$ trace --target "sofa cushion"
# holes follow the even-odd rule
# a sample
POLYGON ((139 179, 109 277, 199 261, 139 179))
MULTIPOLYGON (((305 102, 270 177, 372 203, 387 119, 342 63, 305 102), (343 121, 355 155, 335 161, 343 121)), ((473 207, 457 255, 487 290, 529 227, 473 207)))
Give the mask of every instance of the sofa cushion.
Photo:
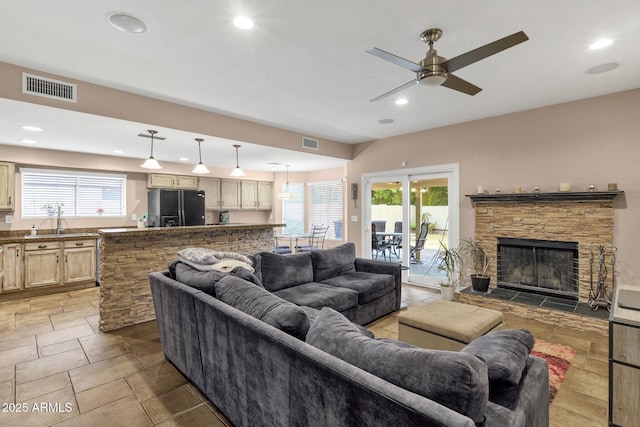
POLYGON ((378 340, 367 337, 354 327, 350 321, 340 314, 328 308, 324 308, 313 323, 307 335, 306 342, 341 359, 409 391, 422 395, 470 418, 476 423, 482 423, 487 407, 489 391, 486 365, 473 354, 423 349, 391 340, 378 340))
POLYGON ((215 297, 215 291, 214 284, 224 277, 230 274, 244 279, 262 288, 260 280, 254 274, 242 267, 238 267, 229 272, 225 272, 213 270, 203 271, 183 262, 179 261, 174 266, 175 276, 175 280, 182 283, 204 292, 215 297))
POLYGON ((460 351, 473 354, 485 362, 487 366, 489 379, 490 381, 503 382, 511 385, 515 385, 519 383, 535 341, 534 337, 529 331, 521 329, 508 329, 489 333, 474 340, 460 351))
POLYGON ((219 280, 215 285, 215 291, 218 299, 252 316, 297 338, 304 340, 310 325, 307 315, 301 308, 274 295, 268 291, 242 279, 234 276, 229 275, 219 280))
POLYGON ((339 311, 343 311, 348 309, 357 305, 358 293, 350 289, 334 287, 326 284, 312 282, 276 291, 274 294, 299 306, 307 306, 319 309, 325 307, 329 307, 339 311))
POLYGON ((268 252, 260 252, 262 273, 262 283, 266 289, 273 292, 282 289, 313 281, 313 270, 310 253, 290 254, 285 255, 268 252))
POLYGON ((318 282, 348 273, 355 272, 355 245, 349 242, 331 249, 324 250, 312 251, 310 255, 312 260, 313 267, 314 281, 318 282))
POLYGON ((380 274, 364 272, 353 272, 320 281, 322 283, 338 287, 351 289, 358 292, 358 304, 365 304, 375 300, 391 292, 395 292, 395 280, 394 276, 386 274, 380 274))

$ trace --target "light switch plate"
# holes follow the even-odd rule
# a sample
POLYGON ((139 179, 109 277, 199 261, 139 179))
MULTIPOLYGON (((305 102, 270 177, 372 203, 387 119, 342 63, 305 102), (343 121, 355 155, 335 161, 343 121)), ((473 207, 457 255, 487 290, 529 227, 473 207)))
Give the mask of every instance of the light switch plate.
POLYGON ((353 223, 357 223, 359 219, 357 215, 353 215, 355 216, 351 216, 351 222, 353 223))
POLYGON ((6 215, 5 218, 5 223, 7 224, 11 224, 13 221, 13 215, 6 215))
POLYGON ((136 213, 132 213, 131 216, 131 220, 136 221, 137 221, 137 215, 136 213))

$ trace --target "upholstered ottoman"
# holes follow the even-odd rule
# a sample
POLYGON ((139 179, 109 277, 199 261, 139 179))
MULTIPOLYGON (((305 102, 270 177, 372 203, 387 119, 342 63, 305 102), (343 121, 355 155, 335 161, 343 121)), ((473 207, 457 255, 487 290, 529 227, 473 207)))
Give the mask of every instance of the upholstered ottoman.
POLYGON ((399 340, 424 348, 457 351, 461 349, 474 339, 491 331, 498 330, 504 328, 503 314, 498 311, 450 301, 438 300, 422 306, 410 308, 398 315, 399 340))

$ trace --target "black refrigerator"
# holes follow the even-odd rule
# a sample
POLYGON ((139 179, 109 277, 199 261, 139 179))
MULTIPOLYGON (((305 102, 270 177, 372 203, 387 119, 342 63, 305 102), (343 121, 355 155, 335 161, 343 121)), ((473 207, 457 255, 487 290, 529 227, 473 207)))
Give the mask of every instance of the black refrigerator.
POLYGON ((148 213, 147 222, 149 227, 191 226, 194 225, 205 225, 205 192, 197 190, 186 190, 157 189, 148 191, 148 213))

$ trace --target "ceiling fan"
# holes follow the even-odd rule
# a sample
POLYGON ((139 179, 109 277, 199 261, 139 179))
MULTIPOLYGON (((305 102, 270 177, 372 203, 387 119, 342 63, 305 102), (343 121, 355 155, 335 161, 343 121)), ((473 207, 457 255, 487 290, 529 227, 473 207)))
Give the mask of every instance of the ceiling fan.
POLYGON ((419 64, 377 48, 366 51, 371 54, 408 70, 416 73, 415 79, 402 85, 371 100, 376 101, 380 100, 416 84, 435 86, 439 85, 468 94, 473 96, 482 90, 482 89, 450 73, 528 40, 528 36, 522 31, 518 32, 475 49, 448 60, 438 55, 433 45, 441 38, 442 30, 433 28, 425 31, 420 35, 420 40, 429 46, 426 56, 419 64))

